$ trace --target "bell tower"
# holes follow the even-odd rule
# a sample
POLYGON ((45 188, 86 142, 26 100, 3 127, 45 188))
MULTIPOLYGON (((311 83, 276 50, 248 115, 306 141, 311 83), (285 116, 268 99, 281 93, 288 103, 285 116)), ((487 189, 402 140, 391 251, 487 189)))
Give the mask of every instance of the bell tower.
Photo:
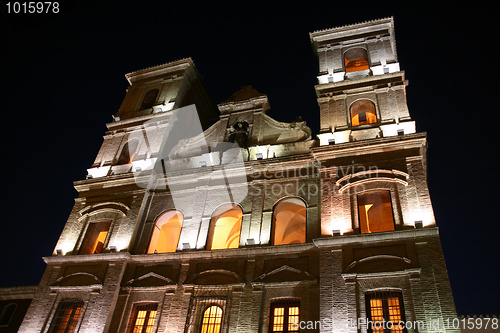
POLYGON ((404 72, 400 70, 396 52, 393 17, 379 20, 359 24, 317 31, 310 34, 312 42, 319 64, 318 84, 315 88, 320 109, 320 144, 323 145, 415 133, 415 124, 411 119, 406 102, 405 92, 406 82, 404 72))

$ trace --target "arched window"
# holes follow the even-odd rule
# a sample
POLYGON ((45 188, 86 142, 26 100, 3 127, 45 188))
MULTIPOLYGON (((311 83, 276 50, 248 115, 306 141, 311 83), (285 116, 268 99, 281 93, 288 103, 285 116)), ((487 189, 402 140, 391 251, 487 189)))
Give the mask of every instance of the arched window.
POLYGON ((17 305, 14 303, 10 303, 4 307, 0 315, 0 326, 8 326, 14 314, 16 309, 17 309, 17 305))
POLYGON ((177 248, 180 235, 183 223, 183 217, 182 213, 176 210, 170 210, 163 213, 156 219, 153 231, 147 253, 162 253, 175 252, 177 248))
POLYGON ((366 50, 363 48, 353 48, 348 50, 344 54, 344 62, 346 74, 347 73, 364 70, 368 70, 369 68, 368 56, 366 50))
POLYGON ((71 333, 76 332, 77 325, 84 305, 83 301, 75 300, 68 301, 62 301, 58 306, 50 327, 49 332, 52 333, 71 333))
POLYGON ((94 254, 101 253, 111 225, 111 221, 107 220, 105 221, 101 221, 91 222, 89 225, 80 249, 80 254, 94 254))
POLYGON ((142 102, 140 110, 148 109, 153 107, 156 101, 159 91, 159 89, 152 89, 147 92, 142 102))
POLYGON ((116 164, 121 165, 131 163, 133 159, 137 149, 139 141, 135 139, 128 141, 123 147, 120 155, 116 164))
POLYGON ((278 202, 273 209, 272 242, 273 245, 279 245, 301 243, 306 243, 306 206, 303 200, 296 198, 288 198, 278 202))
POLYGON ((213 305, 207 308, 203 313, 202 321, 201 326, 201 333, 218 333, 221 331, 222 321, 223 312, 221 307, 213 305))
POLYGON ((377 123, 376 109, 374 103, 368 100, 359 100, 355 102, 350 106, 351 125, 354 126, 377 123))
POLYGON ((235 204, 224 204, 214 211, 210 224, 210 227, 207 242, 207 250, 239 248, 242 215, 243 215, 241 207, 235 204))
POLYGON ((360 229, 361 233, 369 233, 389 231, 395 230, 392 206, 390 192, 389 190, 372 190, 357 195, 359 219, 360 229))

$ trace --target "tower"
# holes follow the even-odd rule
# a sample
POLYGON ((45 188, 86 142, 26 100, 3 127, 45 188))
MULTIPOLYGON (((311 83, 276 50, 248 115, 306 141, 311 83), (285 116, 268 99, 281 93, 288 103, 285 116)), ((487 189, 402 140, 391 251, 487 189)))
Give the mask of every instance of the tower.
POLYGON ((70 332, 272 332, 370 332, 383 323, 404 324, 398 332, 429 332, 443 329, 435 325, 457 317, 426 182, 426 133, 417 133, 406 104, 404 74, 399 68, 396 55, 393 20, 389 18, 310 33, 311 41, 319 61, 317 93, 321 119, 321 133, 313 140, 310 129, 300 118, 289 124, 272 119, 267 113, 271 106, 266 95, 249 86, 243 87, 215 109, 190 58, 126 74, 130 86, 118 113, 110 124, 96 158, 85 179, 74 182, 79 195, 52 256, 44 258, 48 266, 19 332, 55 332, 61 329, 70 332))

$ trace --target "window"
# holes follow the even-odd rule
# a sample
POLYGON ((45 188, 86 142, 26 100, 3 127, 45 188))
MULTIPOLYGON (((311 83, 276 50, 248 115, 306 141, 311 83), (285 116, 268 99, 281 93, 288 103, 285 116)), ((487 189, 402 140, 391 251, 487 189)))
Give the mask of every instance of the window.
POLYGON ((399 325, 400 322, 406 322, 403 305, 402 296, 400 292, 377 292, 366 294, 366 310, 368 321, 368 333, 402 333, 407 332, 403 324, 399 325))
POLYGON ((222 322, 222 318, 223 312, 221 307, 213 305, 207 308, 203 313, 201 325, 201 333, 219 333, 221 330, 222 322))
POLYGON ((49 331, 51 333, 72 333, 77 331, 76 329, 83 307, 84 301, 72 300, 70 301, 64 301, 59 304, 51 324, 49 331))
POLYGON ((136 152, 138 145, 139 141, 134 139, 127 142, 123 147, 120 155, 116 164, 119 165, 128 164, 132 162, 136 152))
POLYGON ((140 110, 148 109, 153 107, 156 101, 159 91, 159 89, 152 89, 147 92, 142 102, 140 110))
POLYGON ((352 48, 345 52, 344 57, 344 62, 346 74, 347 73, 364 70, 369 70, 368 56, 366 50, 362 48, 352 48))
POLYGON ((388 190, 374 190, 366 192, 357 195, 359 219, 361 233, 369 233, 389 231, 395 230, 390 191, 388 190))
POLYGON ((299 332, 300 305, 300 301, 296 300, 279 300, 277 301, 273 301, 270 306, 269 323, 268 322, 269 327, 268 332, 271 333, 284 333, 299 332))
POLYGON ((0 326, 8 326, 17 308, 17 305, 14 303, 10 303, 4 307, 0 315, 0 326))
POLYGON ((127 327, 127 333, 149 333, 153 332, 154 325, 157 313, 157 303, 141 303, 137 304, 134 304, 130 318, 127 327))
POLYGON ((175 210, 171 210, 163 213, 157 218, 154 227, 147 253, 162 253, 175 252, 177 248, 183 222, 183 214, 175 210))
POLYGON ((89 223, 89 225, 80 249, 80 254, 94 254, 101 253, 103 249, 105 241, 107 237, 111 223, 111 221, 98 221, 89 223))
POLYGON ((304 201, 298 198, 288 198, 280 201, 276 204, 273 210, 272 233, 272 245, 279 245, 301 243, 305 243, 306 239, 306 206, 304 201))
POLYGON ((351 125, 354 126, 377 123, 377 118, 376 111, 374 103, 368 100, 358 100, 351 105, 350 109, 351 125))
POLYGON ((214 211, 211 221, 207 242, 207 249, 211 250, 220 249, 226 249, 237 248, 239 247, 242 216, 243 215, 242 210, 237 204, 224 204, 214 211))

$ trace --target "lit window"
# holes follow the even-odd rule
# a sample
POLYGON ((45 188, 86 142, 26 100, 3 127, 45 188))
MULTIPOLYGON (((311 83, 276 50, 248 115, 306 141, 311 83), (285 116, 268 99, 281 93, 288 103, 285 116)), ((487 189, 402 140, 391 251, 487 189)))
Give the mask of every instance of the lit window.
POLYGON ((111 221, 100 221, 96 222, 91 222, 89 225, 86 233, 80 250, 80 254, 94 254, 101 253, 110 228, 111 221))
POLYGON ((203 316, 201 326, 201 333, 219 333, 221 330, 222 322, 222 318, 223 312, 221 307, 214 305, 212 305, 203 312, 203 316))
POLYGON ((369 70, 368 56, 366 50, 362 48, 352 48, 345 52, 344 57, 344 62, 346 73, 364 70, 369 70))
POLYGON ((183 214, 175 210, 170 210, 160 215, 156 220, 147 253, 162 253, 175 252, 177 248, 183 222, 183 214))
POLYGON ((280 300, 272 302, 270 307, 269 326, 269 333, 284 333, 299 332, 299 323, 300 301, 296 300, 280 300))
POLYGON ((369 233, 389 231, 395 230, 391 199, 389 190, 373 190, 357 195, 358 204, 359 220, 361 233, 369 233))
POLYGON ((10 303, 4 307, 0 315, 0 326, 8 326, 12 318, 17 307, 18 306, 14 303, 10 303))
POLYGON ((272 245, 279 245, 301 243, 305 243, 306 239, 306 205, 300 198, 288 198, 278 202, 273 209, 273 226, 272 245))
POLYGON ((134 305, 128 324, 127 329, 127 333, 149 333, 153 332, 154 325, 157 313, 157 303, 140 303, 134 305))
POLYGON ((397 292, 378 292, 374 293, 366 294, 366 309, 368 321, 368 333, 402 333, 406 332, 403 323, 406 321, 405 318, 401 293, 397 292))
POLYGON ((368 100, 360 100, 353 103, 350 108, 351 124, 353 126, 357 126, 366 124, 370 124, 377 123, 376 109, 374 103, 368 100))
POLYGON ((211 250, 220 249, 226 249, 237 248, 239 247, 242 216, 243 214, 241 209, 238 205, 232 204, 225 204, 217 209, 212 216, 209 233, 207 241, 207 249, 211 250))
POLYGON ((152 89, 147 92, 142 102, 140 110, 148 109, 153 107, 158 95, 159 91, 159 89, 152 89))
POLYGON ((116 165, 128 164, 132 162, 136 152, 138 145, 139 141, 137 140, 129 140, 123 147, 117 162, 116 165))
POLYGON ((53 319, 51 326, 49 330, 50 333, 71 333, 76 332, 76 328, 83 308, 83 301, 64 301, 59 304, 53 319))

